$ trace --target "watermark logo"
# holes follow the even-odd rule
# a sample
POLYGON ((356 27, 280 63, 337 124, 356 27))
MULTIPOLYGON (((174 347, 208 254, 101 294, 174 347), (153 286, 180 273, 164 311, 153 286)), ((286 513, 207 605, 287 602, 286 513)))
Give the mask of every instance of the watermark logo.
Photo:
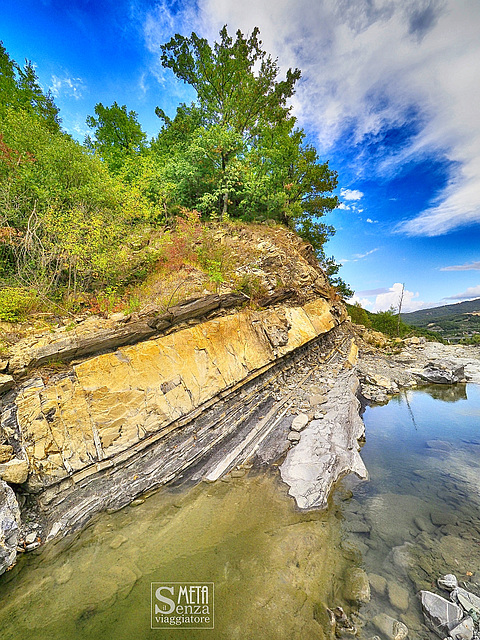
POLYGON ((177 628, 188 629, 214 629, 214 582, 201 583, 155 582, 151 584, 151 629, 177 628))

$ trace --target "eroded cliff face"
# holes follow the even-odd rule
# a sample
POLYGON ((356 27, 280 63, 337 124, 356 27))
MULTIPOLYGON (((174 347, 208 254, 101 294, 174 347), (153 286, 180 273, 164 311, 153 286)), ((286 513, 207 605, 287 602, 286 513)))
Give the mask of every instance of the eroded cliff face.
POLYGON ((259 373, 282 356, 287 354, 333 328, 338 323, 327 300, 318 299, 303 306, 267 310, 260 312, 245 310, 202 323, 170 334, 95 357, 75 366, 68 374, 44 381, 40 377, 29 381, 15 394, 16 418, 30 466, 26 487, 37 490, 111 458, 152 437, 166 435, 179 419, 184 418, 219 394, 237 385, 254 373, 259 373))
MULTIPOLYGON (((230 290, 189 300, 163 311, 155 310, 127 317, 84 321, 70 333, 60 328, 52 334, 27 337, 12 350, 0 400, 0 479, 10 483, 36 523, 35 536, 24 525, 20 539, 35 538, 33 545, 84 525, 97 511, 122 507, 141 494, 178 477, 190 468, 195 479, 215 479, 260 452, 264 463, 277 459, 301 438, 289 430, 295 413, 294 392, 309 398, 309 386, 318 379, 317 389, 323 385, 318 366, 327 368, 337 361, 336 373, 354 364, 356 349, 348 330, 344 330, 346 311, 306 248, 295 246, 295 256, 289 270, 301 280, 297 287, 277 287, 272 274, 290 256, 267 242, 262 269, 268 292, 256 309, 246 305, 248 297, 230 290), (60 371, 44 366, 51 359, 64 362, 60 371)), ((307 422, 315 417, 322 394, 314 394, 307 422)), ((329 380, 325 393, 335 385, 329 380)))

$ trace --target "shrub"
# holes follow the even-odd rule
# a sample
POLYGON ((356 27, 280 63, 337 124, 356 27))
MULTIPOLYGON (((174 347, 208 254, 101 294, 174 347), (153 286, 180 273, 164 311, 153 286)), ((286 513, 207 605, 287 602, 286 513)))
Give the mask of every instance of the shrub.
POLYGON ((30 289, 19 287, 5 287, 0 292, 0 320, 8 322, 17 322, 23 320, 32 309, 38 301, 37 293, 30 289))

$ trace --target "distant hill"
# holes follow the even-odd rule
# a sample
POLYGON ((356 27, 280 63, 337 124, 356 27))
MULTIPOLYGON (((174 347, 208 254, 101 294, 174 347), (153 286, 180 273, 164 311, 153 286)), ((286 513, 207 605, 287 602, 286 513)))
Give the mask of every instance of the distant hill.
POLYGON ((406 313, 402 313, 402 320, 407 324, 421 328, 425 328, 438 333, 444 338, 456 342, 463 338, 470 338, 477 334, 480 334, 480 298, 469 301, 406 313))

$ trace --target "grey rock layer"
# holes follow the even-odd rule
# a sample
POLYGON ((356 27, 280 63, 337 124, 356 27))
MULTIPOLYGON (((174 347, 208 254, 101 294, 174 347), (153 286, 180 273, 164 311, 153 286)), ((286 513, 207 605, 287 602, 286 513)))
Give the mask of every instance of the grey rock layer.
POLYGON ((359 402, 356 396, 359 383, 354 371, 346 371, 338 376, 334 388, 329 392, 327 402, 323 407, 326 411, 325 418, 311 421, 301 435, 299 443, 289 451, 280 469, 282 480, 290 486, 289 494, 294 497, 299 508, 303 509, 322 508, 326 507, 329 493, 334 482, 351 471, 361 478, 367 478, 368 474, 359 452, 359 439, 364 436, 364 425, 359 415, 359 402))
POLYGON ((0 480, 0 575, 8 569, 15 563, 20 524, 20 510, 13 491, 4 481, 0 480))

